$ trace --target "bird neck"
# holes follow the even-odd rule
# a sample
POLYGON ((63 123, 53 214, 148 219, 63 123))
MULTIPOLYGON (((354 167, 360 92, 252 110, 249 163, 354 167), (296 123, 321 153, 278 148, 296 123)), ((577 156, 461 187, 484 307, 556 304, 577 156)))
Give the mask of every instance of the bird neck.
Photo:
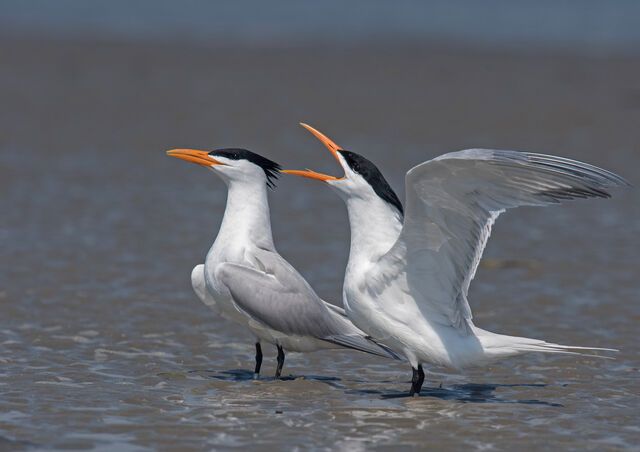
POLYGON ((220 230, 215 242, 225 247, 250 243, 265 249, 274 249, 271 226, 266 181, 237 182, 230 181, 228 185, 228 194, 226 206, 220 230))
POLYGON ((402 216, 396 209, 380 198, 368 199, 354 197, 347 200, 347 205, 351 234, 351 242, 348 267, 357 266, 377 260, 391 248, 400 234, 402 227, 402 216))

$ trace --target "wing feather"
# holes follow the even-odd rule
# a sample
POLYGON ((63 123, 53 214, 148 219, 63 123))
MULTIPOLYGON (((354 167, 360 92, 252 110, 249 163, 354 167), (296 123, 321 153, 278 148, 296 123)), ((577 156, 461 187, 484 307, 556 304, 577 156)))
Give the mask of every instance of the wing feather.
POLYGON ((308 290, 306 283, 301 277, 301 281, 280 274, 273 274, 243 265, 230 263, 222 263, 216 269, 216 278, 228 288, 238 309, 245 313, 255 320, 273 329, 287 334, 307 336, 322 338, 336 333, 337 327, 330 319, 325 319, 328 310, 314 292, 308 290))
POLYGON ((472 315, 467 299, 468 292, 496 218, 507 209, 525 205, 538 206, 549 205, 576 198, 609 197, 608 188, 630 184, 618 175, 592 165, 560 157, 530 153, 481 149, 472 149, 446 154, 412 168, 406 175, 406 208, 403 229, 397 241, 387 254, 381 258, 381 269, 406 276, 406 283, 426 318, 467 331, 472 315))
POLYGON ((227 287, 237 308, 256 321, 274 330, 287 334, 311 337, 377 355, 397 359, 397 355, 384 346, 373 341, 351 323, 346 317, 343 310, 336 306, 330 305, 319 298, 301 275, 286 261, 279 254, 263 250, 254 250, 252 258, 260 262, 260 270, 239 264, 223 263, 216 268, 216 278, 227 287))

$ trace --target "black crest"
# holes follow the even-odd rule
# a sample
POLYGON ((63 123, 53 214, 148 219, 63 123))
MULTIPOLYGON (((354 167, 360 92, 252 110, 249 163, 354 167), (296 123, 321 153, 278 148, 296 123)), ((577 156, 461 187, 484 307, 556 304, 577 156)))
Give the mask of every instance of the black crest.
POLYGON ((399 199, 378 168, 374 164, 364 157, 354 152, 343 150, 339 151, 344 158, 351 169, 362 176, 371 186, 377 195, 397 209, 402 216, 403 214, 403 207, 399 199))
POLYGON ((251 151, 245 149, 231 148, 227 148, 223 149, 220 149, 209 152, 212 157, 219 156, 234 160, 239 160, 244 159, 262 168, 267 178, 267 186, 272 189, 275 188, 275 180, 279 177, 281 166, 275 162, 251 151))

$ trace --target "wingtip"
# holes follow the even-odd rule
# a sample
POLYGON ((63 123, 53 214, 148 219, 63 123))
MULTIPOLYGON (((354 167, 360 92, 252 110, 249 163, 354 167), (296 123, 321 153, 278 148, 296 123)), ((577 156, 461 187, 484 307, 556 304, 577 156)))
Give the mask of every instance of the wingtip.
POLYGON ((335 335, 323 338, 323 340, 345 347, 371 354, 396 360, 403 360, 403 358, 387 347, 379 343, 367 336, 357 335, 335 335))
POLYGON ((400 361, 405 361, 406 359, 396 353, 388 347, 383 344, 379 343, 371 338, 370 337, 366 338, 373 342, 388 353, 392 359, 400 361))

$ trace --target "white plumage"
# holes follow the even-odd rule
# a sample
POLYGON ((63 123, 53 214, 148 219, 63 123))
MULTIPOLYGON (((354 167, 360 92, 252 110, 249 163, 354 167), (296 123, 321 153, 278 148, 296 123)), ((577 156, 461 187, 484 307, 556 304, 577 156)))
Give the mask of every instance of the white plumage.
POLYGON ((273 180, 277 175, 278 165, 252 152, 238 149, 228 149, 215 151, 178 150, 168 151, 170 155, 205 166, 221 177, 228 187, 227 205, 219 232, 207 255, 204 264, 196 265, 191 275, 193 289, 201 300, 217 314, 247 329, 257 338, 256 373, 259 373, 262 356, 260 342, 275 344, 278 348, 278 365, 275 378, 279 377, 284 359, 284 350, 305 352, 324 349, 345 347, 387 357, 398 358, 392 352, 371 340, 348 320, 343 310, 321 300, 300 274, 277 253, 273 242, 267 193, 268 186, 273 186, 273 180))
POLYGON ((309 171, 285 171, 302 176, 322 180, 337 191, 347 204, 351 233, 351 244, 343 291, 345 310, 355 325, 408 359, 415 370, 411 393, 419 392, 423 377, 421 364, 426 362, 453 368, 484 364, 494 360, 527 352, 574 353, 578 350, 613 350, 559 345, 539 340, 491 333, 474 326, 467 297, 469 286, 474 276, 495 220, 506 209, 525 205, 544 206, 575 198, 609 197, 607 189, 628 184, 624 179, 608 171, 580 162, 559 157, 522 152, 475 149, 449 153, 416 166, 406 173, 406 213, 377 167, 360 155, 342 149, 318 131, 303 124, 329 148, 345 171, 345 177, 338 178, 309 171))

